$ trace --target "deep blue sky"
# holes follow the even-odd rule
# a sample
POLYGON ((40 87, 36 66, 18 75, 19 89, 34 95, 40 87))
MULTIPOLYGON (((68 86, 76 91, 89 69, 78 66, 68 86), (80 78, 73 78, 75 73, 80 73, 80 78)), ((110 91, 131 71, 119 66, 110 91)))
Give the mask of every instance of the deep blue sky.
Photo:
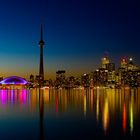
POLYGON ((40 39, 40 24, 43 23, 44 27, 44 39, 46 44, 44 50, 44 59, 46 78, 50 78, 53 74, 55 77, 55 71, 59 69, 65 69, 68 74, 76 74, 78 73, 89 72, 100 66, 100 59, 104 56, 104 52, 108 52, 109 55, 112 62, 119 64, 120 58, 124 56, 126 57, 133 56, 136 64, 140 65, 140 27, 140 4, 134 0, 125 0, 127 1, 119 0, 0 0, 0 75, 2 76, 17 75, 27 77, 31 74, 38 74, 39 60, 39 48, 38 43, 40 39))

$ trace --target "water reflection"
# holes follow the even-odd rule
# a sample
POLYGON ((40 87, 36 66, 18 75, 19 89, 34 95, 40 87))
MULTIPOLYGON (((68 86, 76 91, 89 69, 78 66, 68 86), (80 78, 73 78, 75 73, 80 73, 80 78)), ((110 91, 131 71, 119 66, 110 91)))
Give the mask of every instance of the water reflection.
POLYGON ((44 97, 43 90, 39 89, 39 108, 40 122, 40 140, 44 140, 44 97))
POLYGON ((27 100, 26 102, 27 96, 28 91, 24 89, 22 90, 0 90, 0 102, 2 105, 3 106, 4 106, 9 103, 9 100, 11 104, 18 103, 22 105, 23 103, 23 105, 26 104, 27 100))
POLYGON ((133 92, 130 100, 130 105, 129 109, 130 108, 129 114, 130 116, 129 115, 130 119, 130 131, 132 136, 133 132, 133 107, 134 99, 134 95, 133 92))
POLYGON ((105 100, 103 112, 103 125, 105 133, 106 134, 109 124, 109 112, 108 99, 109 98, 105 97, 105 100))
POLYGON ((123 131, 125 134, 126 130, 126 105, 124 101, 123 107, 123 111, 122 120, 122 125, 123 123, 122 127, 123 125, 123 131))
MULTIPOLYGON (((11 106, 17 109, 17 107, 24 108, 28 114, 35 114, 37 119, 37 114, 39 114, 39 127, 40 132, 39 132, 41 140, 45 139, 45 135, 47 134, 46 128, 47 122, 47 117, 51 116, 55 119, 59 119, 59 117, 65 114, 67 115, 67 119, 76 118, 80 117, 81 118, 87 118, 82 121, 88 121, 96 123, 101 127, 100 132, 104 131, 104 135, 110 135, 113 129, 117 128, 117 132, 121 131, 123 135, 129 134, 133 136, 135 129, 135 124, 139 122, 140 108, 140 89, 129 89, 131 88, 123 89, 125 88, 119 89, 112 89, 99 88, 95 89, 72 89, 68 90, 62 89, 49 89, 41 90, 37 89, 29 90, 0 90, 0 112, 6 108, 4 107, 8 107, 11 112, 11 106)), ((95 128, 95 125, 91 126, 95 128)), ((90 126, 89 129, 93 129, 90 126)))

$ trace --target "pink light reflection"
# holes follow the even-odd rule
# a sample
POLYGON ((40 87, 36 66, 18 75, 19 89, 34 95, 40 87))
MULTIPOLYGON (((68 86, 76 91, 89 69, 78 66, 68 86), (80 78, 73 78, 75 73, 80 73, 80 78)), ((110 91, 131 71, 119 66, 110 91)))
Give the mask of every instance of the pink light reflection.
POLYGON ((1 90, 1 102, 4 107, 7 102, 7 90, 1 90))

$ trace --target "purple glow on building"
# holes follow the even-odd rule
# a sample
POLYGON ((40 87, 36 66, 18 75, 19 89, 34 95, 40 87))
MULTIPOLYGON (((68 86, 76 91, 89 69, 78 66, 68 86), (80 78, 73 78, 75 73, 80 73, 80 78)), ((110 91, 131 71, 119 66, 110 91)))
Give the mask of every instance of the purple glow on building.
POLYGON ((10 76, 12 77, 8 77, 6 78, 1 81, 0 80, 0 84, 13 85, 25 85, 29 82, 27 80, 21 77, 15 76, 10 76))

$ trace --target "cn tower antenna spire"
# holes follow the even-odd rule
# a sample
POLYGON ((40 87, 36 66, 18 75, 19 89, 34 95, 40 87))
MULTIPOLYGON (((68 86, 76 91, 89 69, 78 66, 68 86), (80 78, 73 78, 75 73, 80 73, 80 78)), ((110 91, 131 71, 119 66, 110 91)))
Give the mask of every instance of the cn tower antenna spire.
POLYGON ((41 23, 41 40, 43 40, 43 28, 41 23))
POLYGON ((43 25, 41 23, 41 38, 39 44, 40 45, 44 45, 43 36, 43 25))

